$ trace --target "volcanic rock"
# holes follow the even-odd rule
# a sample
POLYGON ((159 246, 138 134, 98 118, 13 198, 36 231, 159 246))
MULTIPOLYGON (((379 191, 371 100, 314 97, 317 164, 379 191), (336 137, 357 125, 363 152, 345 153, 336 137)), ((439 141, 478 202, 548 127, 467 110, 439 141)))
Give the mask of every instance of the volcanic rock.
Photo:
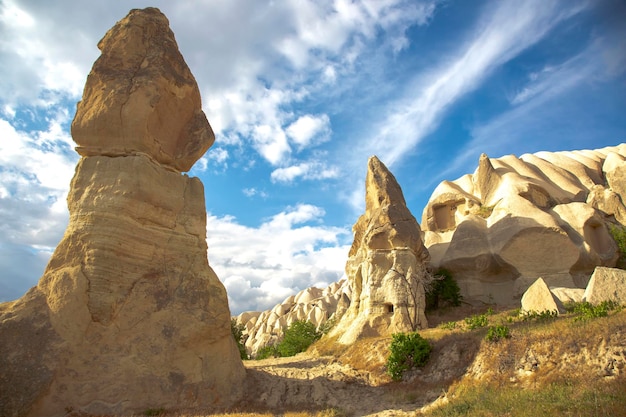
POLYGON ((77 104, 77 111, 71 127, 73 139, 78 143, 77 152, 83 156, 102 155, 112 156, 138 154, 146 154, 163 165, 181 171, 188 171, 213 143, 215 139, 213 132, 201 108, 201 100, 198 85, 179 51, 167 18, 156 9, 148 8, 141 12, 132 12, 113 27, 98 44, 101 54, 94 64, 87 79, 82 100, 77 104))
POLYGON ((0 416, 57 416, 72 410, 96 415, 141 412, 147 409, 224 406, 240 399, 245 372, 230 330, 230 317, 226 291, 207 262, 206 215, 203 184, 176 171, 189 169, 212 142, 211 129, 201 110, 197 86, 177 48, 166 18, 155 8, 132 11, 109 31, 99 45, 103 52, 90 75, 72 128, 81 154, 67 199, 70 215, 68 227, 37 286, 15 302, 0 304, 0 416))
POLYGON ((618 249, 609 232, 609 223, 624 223, 626 215, 624 188, 626 168, 626 143, 618 146, 586 151, 549 152, 492 158, 481 155, 476 172, 453 181, 445 181, 437 186, 423 212, 422 223, 425 233, 425 244, 432 258, 431 268, 446 268, 457 281, 466 301, 476 300, 510 305, 515 303, 534 281, 541 276, 548 287, 584 288, 596 266, 614 266, 618 258, 618 249))
POLYGON ((583 295, 583 300, 593 304, 598 304, 605 301, 613 301, 620 305, 626 305, 626 271, 621 269, 601 267, 597 267, 594 272, 583 295))
POLYGON ((422 242, 420 226, 407 207, 402 191, 394 176, 378 158, 374 156, 369 159, 366 180, 365 212, 353 227, 354 239, 346 265, 346 273, 351 291, 351 304, 330 335, 339 335, 339 343, 348 344, 361 337, 387 335, 397 332, 405 332, 428 326, 424 313, 425 303, 425 288, 429 275, 426 270, 429 254, 422 242))
POLYGON ((546 311, 560 313, 565 313, 565 308, 559 299, 555 297, 542 278, 538 278, 526 291, 522 297, 521 302, 521 308, 522 312, 533 312, 540 313, 546 311))
POLYGON ((312 287, 303 290, 295 295, 290 296, 270 310, 259 312, 245 312, 235 317, 236 323, 243 324, 247 337, 245 345, 248 354, 254 357, 261 348, 276 344, 281 340, 285 330, 295 321, 304 320, 313 323, 318 330, 330 320, 340 317, 344 310, 343 304, 347 298, 349 304, 350 290, 346 280, 340 280, 323 289, 312 287))

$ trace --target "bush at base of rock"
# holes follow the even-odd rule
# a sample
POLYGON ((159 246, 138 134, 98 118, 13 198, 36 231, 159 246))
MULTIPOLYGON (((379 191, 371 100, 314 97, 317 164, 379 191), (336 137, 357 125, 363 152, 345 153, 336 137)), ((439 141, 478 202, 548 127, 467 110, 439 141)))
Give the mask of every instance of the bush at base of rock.
POLYGON ((573 312, 576 316, 574 321, 584 321, 600 317, 606 317, 610 311, 616 310, 620 310, 623 308, 617 302, 611 301, 604 301, 596 305, 590 303, 585 301, 586 302, 568 304, 566 307, 568 311, 573 312))
POLYGON ((504 325, 495 325, 497 326, 492 326, 488 328, 487 334, 484 339, 490 342, 497 342, 502 339, 511 338, 510 332, 510 328, 504 325))
POLYGON ((609 230, 611 235, 615 241, 617 245, 620 255, 616 267, 622 269, 626 269, 626 226, 609 225, 609 230))
POLYGON ((239 325, 235 319, 231 319, 231 331, 236 343, 242 360, 246 360, 249 359, 245 346, 245 343, 248 335, 244 334, 245 328, 244 324, 239 323, 239 325))
POLYGON ((434 275, 434 280, 425 293, 426 301, 426 310, 431 311, 440 307, 451 306, 460 306, 462 298, 459 286, 452 276, 450 272, 444 269, 439 269, 434 275))
POLYGON ((387 372, 394 381, 401 380, 404 372, 410 369, 424 366, 429 359, 432 347, 428 341, 420 336, 416 331, 409 333, 398 333, 392 335, 392 341, 390 347, 390 355, 386 364, 387 372))
POLYGON ((256 359, 265 359, 271 357, 289 357, 305 351, 310 345, 321 337, 323 333, 317 330, 315 325, 309 321, 300 320, 294 322, 285 330, 283 339, 276 345, 271 345, 263 347, 257 352, 256 359))

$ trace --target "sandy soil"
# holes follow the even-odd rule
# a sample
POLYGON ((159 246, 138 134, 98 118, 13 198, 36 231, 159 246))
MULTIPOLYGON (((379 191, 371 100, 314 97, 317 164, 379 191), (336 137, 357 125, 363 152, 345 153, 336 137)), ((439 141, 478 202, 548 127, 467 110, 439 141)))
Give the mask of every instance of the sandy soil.
POLYGON ((413 416, 416 410, 436 399, 442 391, 424 391, 417 393, 413 390, 406 389, 410 384, 387 383, 379 384, 380 381, 374 380, 369 372, 357 370, 348 365, 342 364, 332 357, 315 357, 307 353, 289 358, 280 358, 257 361, 247 361, 246 366, 248 374, 247 383, 248 398, 252 401, 246 405, 259 409, 266 409, 276 412, 294 410, 310 410, 335 408, 354 416, 413 416))

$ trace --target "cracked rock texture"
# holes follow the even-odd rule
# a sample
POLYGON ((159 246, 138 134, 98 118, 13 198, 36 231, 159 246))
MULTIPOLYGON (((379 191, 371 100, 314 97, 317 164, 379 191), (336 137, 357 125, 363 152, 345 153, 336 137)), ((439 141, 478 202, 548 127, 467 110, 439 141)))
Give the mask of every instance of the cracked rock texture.
POLYGON ((157 9, 133 10, 110 30, 98 46, 104 51, 91 72, 72 129, 82 157, 77 166, 67 199, 70 215, 68 227, 37 286, 20 299, 0 306, 0 416, 57 416, 73 410, 96 415, 141 412, 147 409, 226 406, 240 399, 245 372, 230 330, 230 316, 226 291, 207 261, 205 196, 201 181, 178 172, 189 169, 212 143, 211 129, 201 110, 197 86, 181 56, 166 18, 157 9))
POLYGON ((420 226, 407 207, 402 191, 394 176, 378 158, 374 156, 369 159, 366 180, 366 210, 353 227, 354 239, 346 265, 346 273, 351 291, 350 305, 330 335, 338 335, 338 341, 343 344, 349 344, 361 337, 389 335, 428 327, 424 313, 425 303, 425 285, 428 279, 426 266, 430 256, 422 241, 420 226))

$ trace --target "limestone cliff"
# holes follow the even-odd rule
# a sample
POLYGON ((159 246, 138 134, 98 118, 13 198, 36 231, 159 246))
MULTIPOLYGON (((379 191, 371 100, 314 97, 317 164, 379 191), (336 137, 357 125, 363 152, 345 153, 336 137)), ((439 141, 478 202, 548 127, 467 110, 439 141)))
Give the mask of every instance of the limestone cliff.
POLYGON ((365 212, 353 227, 354 239, 346 265, 346 273, 351 290, 351 304, 331 334, 337 336, 340 343, 348 344, 363 336, 389 335, 393 333, 427 327, 427 322, 424 314, 425 302, 424 286, 428 276, 426 269, 429 255, 422 242, 420 226, 408 209, 401 189, 394 176, 376 156, 369 158, 366 180, 365 212))
POLYGON ((541 276, 548 287, 584 288, 596 266, 614 266, 619 254, 607 226, 611 222, 625 224, 626 218, 625 201, 626 145, 622 145, 592 150, 529 154, 518 157, 511 155, 498 158, 481 157, 476 172, 453 181, 444 181, 436 188, 423 212, 422 226, 425 231, 425 243, 432 257, 432 268, 444 267, 457 279, 466 300, 494 301, 505 305, 517 302, 526 289, 541 276))
POLYGON ((69 409, 95 414, 141 412, 149 408, 204 407, 229 404, 240 397, 245 372, 230 330, 230 319, 226 292, 207 261, 205 198, 201 181, 182 174, 211 146, 214 136, 201 108, 197 85, 178 50, 167 20, 156 8, 133 10, 107 33, 99 44, 102 54, 92 68, 71 129, 81 157, 68 193, 69 225, 37 286, 17 301, 0 305, 0 416, 63 416, 69 409))

